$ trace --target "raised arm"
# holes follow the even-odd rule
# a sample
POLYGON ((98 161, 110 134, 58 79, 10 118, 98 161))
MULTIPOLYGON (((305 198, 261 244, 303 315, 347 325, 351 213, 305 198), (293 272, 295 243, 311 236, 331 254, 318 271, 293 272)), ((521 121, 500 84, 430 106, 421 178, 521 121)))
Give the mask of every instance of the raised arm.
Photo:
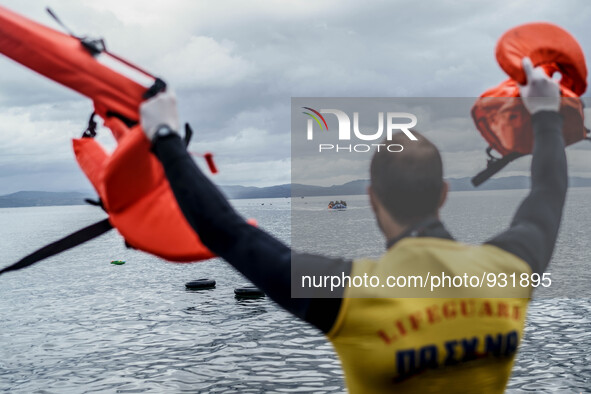
MULTIPOLYGON (((153 150, 161 162, 176 199, 186 219, 199 236, 204 245, 228 262, 257 286, 282 307, 325 332, 329 331, 336 319, 340 305, 340 299, 315 300, 306 298, 291 298, 291 275, 292 253, 290 248, 264 231, 248 224, 233 208, 213 183, 202 173, 188 153, 180 137, 167 126, 171 125, 178 128, 174 98, 171 94, 165 94, 148 102, 142 106, 142 125, 147 135, 153 142, 153 150)), ((351 262, 318 256, 293 253, 293 258, 297 259, 297 263, 309 266, 311 272, 320 270, 332 273, 343 272, 350 273, 351 262)))
POLYGON ((554 249, 561 220, 567 187, 567 166, 562 129, 562 117, 558 112, 560 104, 560 95, 558 85, 553 81, 539 68, 534 69, 527 57, 524 61, 524 67, 529 83, 521 88, 521 94, 524 104, 531 114, 534 137, 534 143, 531 167, 531 191, 518 208, 508 230, 486 242, 518 256, 529 264, 533 272, 542 273, 546 270, 554 249))

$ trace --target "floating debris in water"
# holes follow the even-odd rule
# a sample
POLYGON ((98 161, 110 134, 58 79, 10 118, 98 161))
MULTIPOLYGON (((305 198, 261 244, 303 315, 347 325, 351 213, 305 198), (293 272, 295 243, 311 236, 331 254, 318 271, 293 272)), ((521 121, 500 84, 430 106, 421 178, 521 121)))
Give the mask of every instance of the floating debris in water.
POLYGON ((265 293, 256 287, 251 285, 248 285, 243 287, 237 288, 234 291, 236 297, 239 298, 256 298, 265 297, 265 293))
POLYGON ((211 279, 204 278, 191 281, 186 283, 185 286, 187 289, 192 290, 211 289, 216 287, 216 281, 211 279))

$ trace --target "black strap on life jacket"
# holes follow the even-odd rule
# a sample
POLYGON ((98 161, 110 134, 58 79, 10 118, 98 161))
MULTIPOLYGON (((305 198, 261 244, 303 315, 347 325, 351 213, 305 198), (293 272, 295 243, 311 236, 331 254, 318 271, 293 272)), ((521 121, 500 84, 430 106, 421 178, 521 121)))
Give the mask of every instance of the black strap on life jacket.
POLYGON ((480 185, 490 178, 502 169, 511 162, 516 159, 524 155, 516 152, 510 153, 500 158, 494 157, 491 153, 492 148, 488 147, 486 150, 488 157, 487 163, 487 167, 471 179, 472 184, 476 187, 480 185))
POLYGON ((194 133, 193 134, 193 130, 189 123, 185 123, 185 132, 184 141, 185 147, 188 147, 189 144, 194 133))
POLYGON ((13 264, 1 270, 0 271, 0 275, 10 271, 18 270, 29 266, 49 257, 53 256, 91 240, 107 232, 113 228, 108 219, 104 219, 100 221, 79 230, 59 240, 45 246, 32 253, 13 264))
POLYGON ((90 116, 87 128, 83 131, 82 138, 93 138, 97 135, 96 130, 97 126, 97 122, 94 119, 94 118, 96 114, 94 111, 90 116))

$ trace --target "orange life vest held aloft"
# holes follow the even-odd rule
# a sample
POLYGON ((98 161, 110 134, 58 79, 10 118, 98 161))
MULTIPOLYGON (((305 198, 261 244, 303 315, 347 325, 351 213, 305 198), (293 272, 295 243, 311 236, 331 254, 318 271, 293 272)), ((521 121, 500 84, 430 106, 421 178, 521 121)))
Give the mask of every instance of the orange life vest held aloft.
POLYGON ((509 75, 509 79, 483 93, 472 108, 472 116, 477 128, 489 145, 487 151, 489 158, 487 169, 478 174, 472 181, 476 187, 516 158, 531 153, 533 148, 533 133, 530 115, 519 98, 519 84, 525 84, 526 80, 522 67, 522 58, 529 57, 535 66, 541 66, 551 77, 556 71, 561 73, 560 89, 562 97, 560 111, 564 118, 563 131, 566 146, 586 138, 588 133, 584 126, 583 105, 579 98, 587 88, 587 72, 584 55, 578 43, 568 32, 557 26, 547 23, 531 23, 516 27, 508 31, 499 39, 496 49, 496 59, 503 70, 509 75), (502 158, 493 157, 490 153, 493 149, 502 155, 502 158))
POLYGON ((102 40, 93 40, 65 34, 32 21, 0 6, 0 53, 37 72, 92 99, 96 114, 103 118, 106 126, 110 128, 118 144, 114 152, 110 155, 93 139, 94 132, 85 133, 85 138, 73 139, 74 150, 78 163, 98 193, 111 225, 116 228, 130 246, 172 261, 185 262, 207 259, 214 256, 201 242, 184 217, 173 195, 160 163, 150 151, 150 143, 139 126, 139 105, 143 100, 165 89, 165 83, 146 72, 107 51, 102 40), (148 84, 149 88, 102 63, 98 57, 106 57, 140 75, 148 84))

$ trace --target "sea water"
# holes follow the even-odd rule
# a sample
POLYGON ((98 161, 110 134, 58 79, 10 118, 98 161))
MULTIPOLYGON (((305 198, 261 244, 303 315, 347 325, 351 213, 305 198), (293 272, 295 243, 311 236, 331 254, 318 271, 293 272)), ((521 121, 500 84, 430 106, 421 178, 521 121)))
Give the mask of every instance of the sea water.
MULTIPOLYGON (((242 300, 236 299, 232 290, 249 282, 220 259, 194 264, 172 264, 125 247, 116 231, 24 270, 0 276, 0 391, 20 393, 145 392, 344 392, 343 376, 335 353, 320 332, 281 310, 267 298, 242 300), (183 283, 200 278, 216 279, 216 289, 188 292, 183 283), (111 265, 110 260, 126 260, 126 265, 111 265)), ((525 332, 508 388, 510 392, 541 390, 577 393, 591 389, 591 314, 589 257, 591 253, 589 238, 591 188, 570 189, 560 236, 550 270, 561 291, 532 301, 525 332)), ((382 253, 384 246, 365 196, 332 196, 328 198, 237 200, 231 202, 246 217, 255 217, 262 228, 286 242, 297 239, 297 247, 311 252, 352 258, 382 253), (345 199, 349 207, 345 212, 325 209, 330 199, 345 199), (294 212, 296 235, 291 233, 292 205, 294 212), (306 225, 315 230, 307 233, 301 231, 306 225)), ((92 206, 0 208, 0 261, 3 266, 64 235, 104 218, 102 211, 92 206)), ((441 216, 456 239, 471 243, 479 243, 505 228, 525 191, 452 192, 441 216)))

